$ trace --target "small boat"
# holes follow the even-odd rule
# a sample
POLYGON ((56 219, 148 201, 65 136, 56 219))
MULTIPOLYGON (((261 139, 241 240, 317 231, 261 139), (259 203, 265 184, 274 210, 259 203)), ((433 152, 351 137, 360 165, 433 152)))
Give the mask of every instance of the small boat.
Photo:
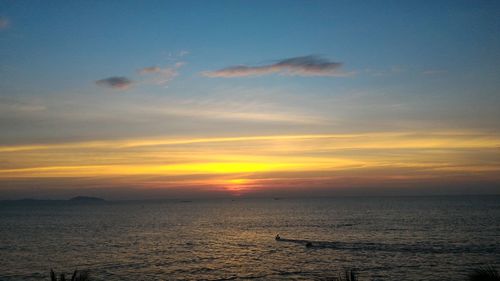
POLYGON ((316 243, 320 243, 322 242, 313 241, 297 239, 291 239, 281 238, 279 234, 278 233, 275 237, 276 242, 277 241, 284 242, 288 242, 302 244, 309 248, 309 247, 313 247, 319 245, 316 243), (314 244, 312 243, 314 242, 314 244))

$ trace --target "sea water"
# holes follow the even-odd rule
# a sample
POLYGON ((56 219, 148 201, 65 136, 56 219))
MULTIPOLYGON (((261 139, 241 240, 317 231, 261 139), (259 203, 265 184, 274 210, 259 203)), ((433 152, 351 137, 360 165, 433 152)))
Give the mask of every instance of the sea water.
POLYGON ((231 199, 182 201, 178 200, 111 202, 99 204, 77 204, 69 202, 40 202, 32 201, 0 203, 0 280, 48 280, 50 269, 69 274, 75 269, 88 270, 93 280, 314 280, 326 280, 348 269, 355 269, 360 280, 463 280, 471 269, 490 264, 500 270, 500 196, 470 196, 466 197, 357 197, 301 199, 231 199), (290 242, 285 239, 310 240, 312 247, 307 247, 300 241, 290 242), (277 233, 286 241, 274 240, 277 233))

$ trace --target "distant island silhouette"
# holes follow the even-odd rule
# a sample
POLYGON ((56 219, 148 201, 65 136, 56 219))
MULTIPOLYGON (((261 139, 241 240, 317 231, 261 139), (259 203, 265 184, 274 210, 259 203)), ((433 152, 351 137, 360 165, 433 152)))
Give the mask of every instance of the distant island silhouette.
POLYGON ((0 202, 9 203, 20 203, 33 204, 56 203, 63 203, 67 202, 81 204, 89 204, 102 203, 109 202, 104 199, 96 197, 86 196, 77 196, 69 199, 40 199, 28 198, 9 200, 0 200, 0 202))
POLYGON ((96 197, 84 196, 77 196, 68 200, 68 201, 80 203, 98 203, 105 202, 105 200, 101 198, 96 197))

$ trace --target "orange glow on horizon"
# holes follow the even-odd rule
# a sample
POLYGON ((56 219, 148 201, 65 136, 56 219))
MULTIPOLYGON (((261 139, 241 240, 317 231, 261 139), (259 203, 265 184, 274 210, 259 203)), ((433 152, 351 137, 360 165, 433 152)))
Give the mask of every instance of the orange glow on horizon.
POLYGON ((361 177, 369 171, 378 171, 376 177, 383 179, 408 179, 415 180, 458 174, 485 175, 490 178, 500 171, 499 149, 500 137, 475 133, 410 134, 406 133, 377 133, 373 134, 334 134, 269 136, 178 139, 96 141, 92 142, 5 147, 0 147, 0 181, 21 179, 67 178, 76 180, 104 178, 119 185, 121 179, 133 179, 136 186, 170 186, 170 182, 142 180, 139 177, 183 177, 174 181, 178 185, 193 186, 197 185, 216 186, 232 192, 242 192, 257 188, 268 188, 262 186, 269 174, 286 173, 288 178, 268 181, 270 185, 278 185, 292 181, 298 173, 307 182, 321 181, 321 177, 331 178, 335 173, 346 177, 361 177))

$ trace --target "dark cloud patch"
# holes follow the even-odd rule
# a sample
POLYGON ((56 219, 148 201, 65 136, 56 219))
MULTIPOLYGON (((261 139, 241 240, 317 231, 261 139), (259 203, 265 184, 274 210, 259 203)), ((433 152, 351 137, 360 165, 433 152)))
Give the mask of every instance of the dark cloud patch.
POLYGON ((114 89, 121 90, 125 90, 131 87, 133 83, 131 80, 125 77, 110 77, 108 78, 107 78, 96 81, 96 84, 100 86, 113 88, 114 89))
POLYGON ((277 73, 286 75, 309 76, 345 76, 349 74, 339 70, 343 63, 333 62, 327 59, 318 56, 310 55, 308 56, 297 57, 280 60, 275 63, 261 66, 250 66, 242 65, 229 67, 214 71, 207 71, 203 73, 204 76, 209 77, 217 77, 228 78, 237 77, 256 76, 277 73))

